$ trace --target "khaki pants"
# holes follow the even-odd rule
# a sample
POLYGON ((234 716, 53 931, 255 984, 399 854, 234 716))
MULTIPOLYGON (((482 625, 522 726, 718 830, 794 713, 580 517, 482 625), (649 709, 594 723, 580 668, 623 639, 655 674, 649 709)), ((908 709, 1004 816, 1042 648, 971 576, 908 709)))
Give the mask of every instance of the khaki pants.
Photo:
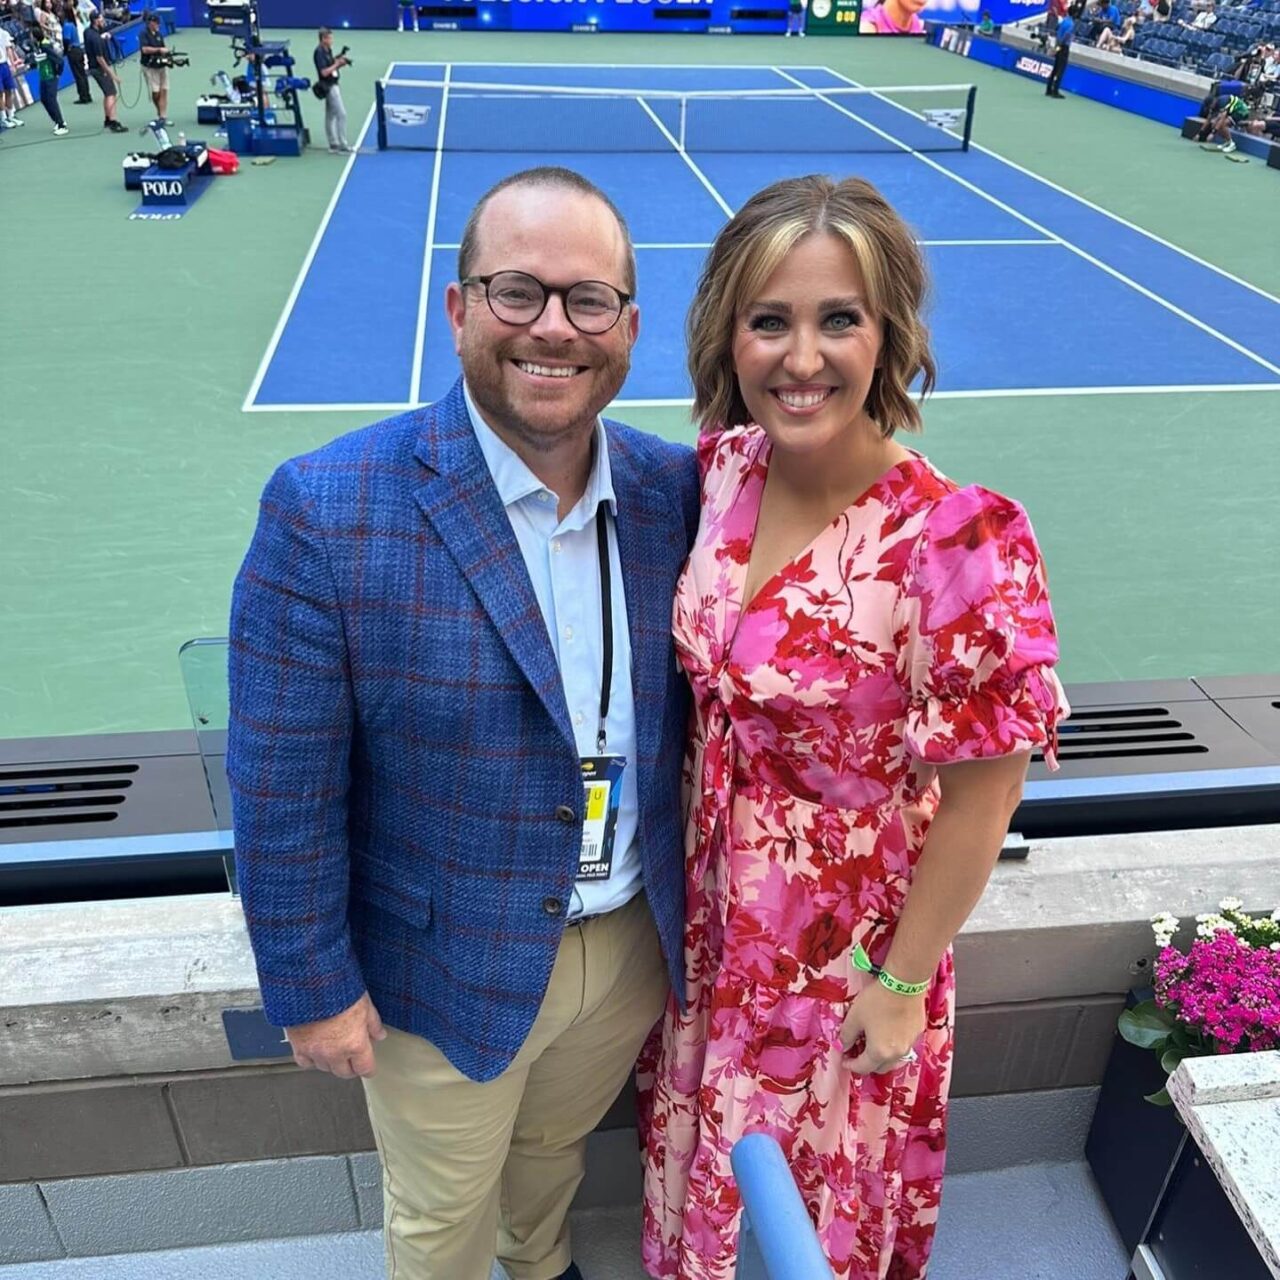
POLYGON ((507 1070, 495 1080, 480 1084, 460 1074, 430 1042, 393 1029, 375 1048, 377 1074, 363 1083, 383 1170, 384 1220, 389 1280, 488 1280, 495 1255, 514 1280, 554 1280, 572 1261, 566 1213, 584 1172, 586 1138, 624 1087, 646 1035, 661 1015, 668 991, 666 969, 646 897, 642 892, 623 908, 565 930, 545 997, 528 1038, 507 1070))

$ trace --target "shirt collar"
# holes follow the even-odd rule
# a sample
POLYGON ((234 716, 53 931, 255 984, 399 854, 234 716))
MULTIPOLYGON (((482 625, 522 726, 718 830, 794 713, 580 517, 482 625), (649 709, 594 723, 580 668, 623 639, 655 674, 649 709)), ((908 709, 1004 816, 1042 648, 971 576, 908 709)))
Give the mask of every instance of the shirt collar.
MULTIPOLYGON (((486 422, 472 399, 469 389, 464 382, 464 398, 469 417, 483 455, 504 507, 510 507, 546 488, 514 450, 486 422)), ((607 437, 602 420, 596 417, 592 467, 583 496, 565 519, 565 526, 572 528, 582 528, 594 515, 601 502, 606 502, 616 519, 617 503, 612 478, 607 437)))

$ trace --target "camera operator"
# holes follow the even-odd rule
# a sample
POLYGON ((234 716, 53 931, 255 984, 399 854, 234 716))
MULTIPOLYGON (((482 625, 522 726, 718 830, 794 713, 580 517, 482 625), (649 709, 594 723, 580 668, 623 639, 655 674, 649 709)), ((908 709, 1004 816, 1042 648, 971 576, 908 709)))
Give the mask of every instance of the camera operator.
POLYGON ((351 64, 346 46, 336 56, 333 50, 333 35, 329 27, 320 27, 318 34, 319 43, 313 55, 317 76, 314 92, 325 101, 325 125, 330 153, 345 154, 353 150, 346 138, 346 114, 339 87, 340 69, 351 64))
POLYGON ((96 81, 104 97, 104 127, 115 133, 127 132, 127 128, 116 119, 116 106, 119 89, 119 79, 114 69, 105 31, 105 19, 101 10, 94 12, 84 37, 86 57, 92 78, 96 81))
POLYGON ((160 123, 164 126, 172 125, 172 121, 166 118, 169 84, 168 74, 169 56, 164 37, 161 33, 159 15, 149 11, 145 16, 145 27, 140 39, 140 49, 142 72, 160 123))

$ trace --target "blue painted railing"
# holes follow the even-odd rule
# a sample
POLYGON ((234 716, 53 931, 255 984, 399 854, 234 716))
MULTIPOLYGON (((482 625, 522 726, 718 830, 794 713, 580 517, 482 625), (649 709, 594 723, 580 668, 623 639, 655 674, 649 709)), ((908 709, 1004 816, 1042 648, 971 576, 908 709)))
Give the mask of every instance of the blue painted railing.
POLYGON ((754 1133, 741 1138, 732 1149, 731 1162, 742 1196, 746 1216, 763 1261, 768 1280, 832 1280, 832 1272, 820 1245, 782 1151, 776 1140, 764 1133, 754 1133))

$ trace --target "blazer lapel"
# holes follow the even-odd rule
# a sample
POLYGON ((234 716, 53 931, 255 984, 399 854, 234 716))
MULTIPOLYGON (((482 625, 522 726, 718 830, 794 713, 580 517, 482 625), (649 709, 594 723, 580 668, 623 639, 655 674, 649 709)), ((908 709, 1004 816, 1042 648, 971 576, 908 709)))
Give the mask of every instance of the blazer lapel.
MULTIPOLYGON (((641 761, 656 760, 667 695, 667 664, 671 659, 671 624, 673 601, 669 583, 675 579, 660 562, 666 543, 665 531, 677 518, 666 496, 648 486, 627 452, 617 446, 610 432, 610 459, 617 502, 616 528, 625 589, 633 658, 633 691, 637 720, 637 747, 641 761)), ((643 785, 644 773, 637 778, 643 785)))
POLYGON ((413 495, 489 616, 499 636, 566 740, 576 749, 561 677, 546 627, 518 544, 471 425, 459 380, 450 393, 430 410, 414 453, 431 474, 413 495))

